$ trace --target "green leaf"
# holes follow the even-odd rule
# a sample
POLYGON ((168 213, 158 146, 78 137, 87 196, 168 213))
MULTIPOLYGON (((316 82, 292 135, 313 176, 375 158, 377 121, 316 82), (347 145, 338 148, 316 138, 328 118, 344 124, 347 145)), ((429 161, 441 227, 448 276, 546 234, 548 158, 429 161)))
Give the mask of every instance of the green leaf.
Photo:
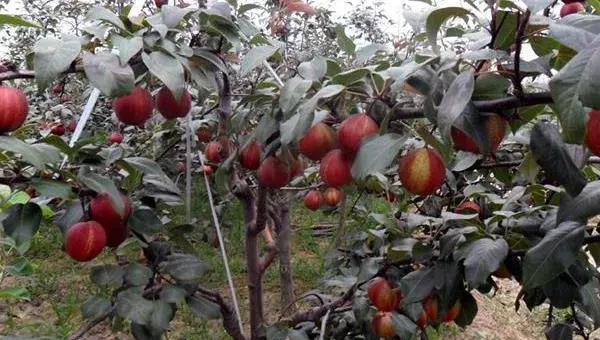
POLYGON ((433 289, 435 281, 434 276, 435 273, 432 267, 423 267, 408 274, 401 279, 400 284, 401 290, 404 296, 402 300, 402 306, 423 300, 427 296, 428 296, 433 289))
POLYGON ((154 306, 153 302, 144 298, 136 288, 131 288, 118 294, 116 302, 117 310, 117 314, 122 317, 142 325, 149 325, 151 321, 153 310, 154 312, 154 306))
POLYGON ((159 180, 165 188, 174 193, 180 194, 179 188, 169 177, 162 169, 159 164, 152 160, 147 158, 141 157, 128 157, 123 160, 145 175, 145 180, 151 180, 154 184, 159 180))
POLYGON ((471 100, 475 84, 474 76, 472 72, 468 71, 464 71, 456 77, 447 90, 438 108, 437 121, 442 137, 449 140, 451 129, 457 119, 465 109, 471 100))
POLYGON ((573 340, 573 330, 570 325, 564 323, 560 323, 554 325, 545 331, 546 338, 549 340, 573 340))
POLYGON ((48 145, 44 145, 47 147, 44 150, 37 148, 38 144, 29 144, 13 136, 0 136, 0 149, 12 152, 16 154, 20 154, 24 161, 33 165, 38 169, 44 169, 47 163, 55 163, 59 161, 60 157, 60 153, 58 149, 48 145))
POLYGON ((585 228, 580 224, 576 222, 563 222, 555 229, 550 230, 539 243, 527 251, 523 263, 523 289, 528 290, 532 288, 538 287, 552 280, 563 272, 576 261, 578 249, 582 246, 585 234, 585 228))
POLYGON ((308 80, 304 80, 299 77, 293 77, 288 80, 285 84, 281 92, 279 103, 280 107, 284 114, 286 116, 296 108, 301 100, 312 85, 312 81, 308 80))
POLYGON ((573 198, 567 197, 562 197, 559 208, 557 218, 557 222, 560 223, 566 221, 574 221, 582 223, 586 223, 587 219, 595 216, 600 213, 600 207, 598 203, 600 200, 600 181, 594 181, 587 184, 579 194, 573 198))
POLYGON ((64 202, 63 206, 64 210, 58 214, 54 220, 55 223, 59 228, 64 235, 69 227, 74 224, 82 220, 84 215, 80 199, 73 200, 64 202))
POLYGON ((379 51, 387 51, 387 47, 382 44, 374 43, 362 47, 357 50, 356 53, 356 58, 357 62, 361 63, 365 63, 366 62, 379 51))
POLYGON ((44 38, 36 42, 34 49, 34 68, 39 91, 46 89, 60 74, 68 69, 73 61, 79 54, 81 50, 81 46, 79 40, 73 39, 63 41, 55 38, 44 38))
POLYGON ((50 199, 56 198, 65 199, 69 198, 73 192, 70 184, 63 182, 55 180, 47 180, 36 178, 31 180, 31 184, 35 189, 39 196, 40 197, 50 199))
POLYGON ((494 42, 494 50, 505 50, 509 48, 515 41, 518 23, 519 22, 518 13, 514 11, 509 11, 501 10, 497 11, 496 20, 496 39, 494 42))
POLYGON ((370 72, 368 69, 362 68, 360 69, 356 69, 341 73, 336 74, 332 79, 332 83, 336 84, 340 84, 348 87, 359 82, 363 80, 365 76, 367 76, 370 72))
POLYGON ((528 182, 534 184, 538 173, 539 173, 539 169, 535 160, 533 156, 532 152, 527 152, 524 156, 522 161, 518 168, 518 173, 522 175, 528 182))
POLYGON ((355 55, 356 47, 355 43, 346 35, 344 28, 344 26, 340 24, 338 24, 335 29, 336 33, 337 42, 340 47, 346 54, 350 56, 354 56, 355 55))
POLYGON ((100 52, 96 54, 92 54, 88 52, 84 52, 83 57, 83 64, 86 75, 92 85, 99 89, 105 95, 109 97, 116 97, 126 95, 131 92, 134 86, 134 73, 132 69, 129 65, 121 66, 118 55, 108 52, 100 52))
POLYGON ((175 6, 168 5, 164 5, 161 9, 162 20, 163 24, 170 28, 174 28, 179 25, 180 22, 184 19, 186 15, 195 12, 195 9, 191 7, 182 8, 175 6))
POLYGON ((112 37, 112 43, 115 48, 119 51, 119 59, 122 66, 125 66, 133 56, 135 56, 138 52, 142 50, 143 46, 143 40, 141 37, 137 37, 125 38, 119 35, 113 34, 112 37))
POLYGON ((549 26, 549 35, 560 42, 562 44, 576 51, 582 50, 588 47, 597 37, 600 32, 600 17, 580 14, 572 14, 553 22, 551 22, 549 26))
POLYGON ((240 66, 240 76, 244 76, 248 74, 255 68, 262 65, 263 61, 267 61, 279 48, 274 46, 268 45, 260 45, 262 46, 257 46, 248 51, 248 52, 241 61, 240 66))
POLYGON ((27 259, 23 257, 14 260, 9 263, 4 269, 5 272, 12 276, 31 276, 34 272, 34 267, 31 262, 27 259))
POLYGON ((169 303, 173 303, 177 304, 185 300, 186 296, 188 295, 186 290, 180 286, 172 285, 168 285, 161 291, 160 296, 161 300, 163 300, 169 303))
POLYGON ((483 238, 466 245, 466 249, 457 251, 463 254, 465 271, 465 277, 471 288, 476 288, 486 283, 491 273, 498 269, 508 254, 509 248, 507 242, 503 239, 494 240, 487 238, 483 238))
POLYGON ((196 280, 206 273, 209 269, 207 265, 198 260, 195 256, 187 254, 173 254, 168 256, 166 261, 161 264, 161 270, 166 272, 176 279, 180 281, 188 282, 196 280))
POLYGON ((125 203, 124 198, 112 180, 97 174, 90 171, 88 167, 82 166, 76 179, 90 189, 94 190, 99 194, 107 194, 111 203, 111 204, 117 213, 122 216, 124 215, 125 203))
POLYGON ((298 67, 298 73, 301 77, 305 79, 314 81, 318 81, 323 78, 326 74, 327 70, 327 63, 325 58, 321 56, 316 56, 309 62, 302 62, 298 67))
POLYGON ((508 89, 510 85, 510 80, 505 77, 499 75, 493 74, 485 74, 477 77, 475 81, 475 85, 473 93, 473 100, 482 100, 497 99, 505 97, 508 92, 508 89))
POLYGON ((580 300, 581 300, 580 306, 585 313, 593 319, 594 323, 594 328, 597 329, 600 325, 600 301, 598 295, 600 292, 600 286, 599 282, 597 278, 593 278, 590 282, 580 288, 579 291, 580 300))
POLYGON ((152 270, 149 268, 136 262, 132 262, 125 269, 124 277, 124 281, 128 284, 132 286, 141 286, 147 284, 149 280, 152 276, 152 270))
POLYGON ((162 222, 153 210, 147 207, 135 207, 132 213, 128 219, 128 226, 133 230, 139 233, 148 235, 153 234, 160 232, 164 230, 164 226, 162 222))
POLYGON ((30 301, 31 299, 31 293, 26 289, 22 287, 8 287, 10 288, 6 288, 0 289, 0 298, 13 298, 19 300, 30 301))
POLYGON ((176 59, 161 51, 155 51, 149 54, 142 52, 142 60, 151 73, 162 81, 171 91, 175 98, 179 98, 181 95, 185 87, 184 69, 182 64, 176 59))
POLYGON ((382 171, 388 168, 393 162, 402 148, 407 138, 396 134, 390 133, 391 134, 379 135, 365 140, 362 144, 352 166, 351 172, 354 179, 362 179, 371 174, 382 171))
POLYGON ((94 21, 98 20, 103 22, 107 22, 127 32, 125 26, 117 14, 114 13, 108 9, 100 6, 95 6, 89 10, 86 16, 85 21, 94 21))
POLYGON ((549 82, 550 91, 558 111, 558 115, 566 142, 577 144, 581 143, 584 134, 586 113, 584 106, 594 106, 600 102, 593 93, 587 86, 597 86, 598 80, 590 77, 600 76, 600 63, 598 60, 600 57, 600 40, 594 43, 593 48, 583 50, 570 60, 549 82))
POLYGON ((96 285, 101 286, 112 284, 121 285, 123 280, 124 275, 124 271, 122 267, 114 265, 102 265, 93 267, 90 272, 90 278, 92 282, 96 285))
POLYGON ((220 306, 211 301, 203 297, 199 296, 192 296, 186 300, 188 304, 193 313, 200 317, 207 319, 216 319, 221 318, 220 306))
POLYGON ((6 216, 2 222, 5 234, 14 240, 19 249, 28 250, 32 238, 39 229, 42 218, 42 212, 40 206, 32 202, 24 204, 16 204, 9 207, 5 212, 6 216))
POLYGON ((24 19, 19 16, 6 14, 0 14, 0 27, 5 26, 3 25, 18 26, 33 27, 37 28, 41 28, 41 25, 37 22, 24 19))
POLYGON ((397 312, 392 312, 392 317, 395 333, 398 336, 402 339, 412 339, 416 333, 417 329, 417 325, 411 320, 406 316, 397 312))
POLYGON ((478 311, 477 301, 475 299, 469 292, 463 291, 462 290, 460 298, 461 304, 461 308, 458 316, 454 321, 457 325, 464 328, 472 323, 478 311))
POLYGON ((111 302, 104 298, 96 296, 92 296, 85 301, 81 306, 81 312, 84 319, 91 319, 103 314, 109 311, 112 307, 111 302))
POLYGON ((568 193, 573 197, 579 194, 587 184, 587 180, 582 172, 575 164, 570 156, 562 139, 557 129, 553 124, 545 123, 537 123, 531 131, 530 140, 531 151, 537 163, 546 173, 550 178, 559 182, 563 185, 568 193))
POLYGON ((153 303, 153 310, 150 319, 149 325, 153 330, 157 330, 161 333, 168 329, 170 321, 174 318, 174 311, 170 304, 165 301, 159 300, 155 300, 153 303))
POLYGON ((435 52, 439 51, 439 48, 437 44, 437 35, 440 28, 445 21, 451 18, 456 17, 462 17, 466 22, 466 16, 471 12, 461 7, 457 7, 451 6, 449 7, 444 7, 435 9, 428 14, 426 21, 426 29, 427 35, 432 46, 435 52))
POLYGON ((238 14, 241 15, 248 11, 255 9, 265 9, 261 6, 256 4, 244 4, 240 6, 238 10, 238 14))
POLYGON ((298 113, 286 121, 282 123, 280 127, 281 135, 281 142, 284 144, 288 144, 300 138, 309 127, 310 129, 315 117, 315 111, 319 100, 322 99, 329 98, 338 94, 346 88, 341 85, 329 85, 322 88, 310 99, 301 104, 298 110, 298 113))

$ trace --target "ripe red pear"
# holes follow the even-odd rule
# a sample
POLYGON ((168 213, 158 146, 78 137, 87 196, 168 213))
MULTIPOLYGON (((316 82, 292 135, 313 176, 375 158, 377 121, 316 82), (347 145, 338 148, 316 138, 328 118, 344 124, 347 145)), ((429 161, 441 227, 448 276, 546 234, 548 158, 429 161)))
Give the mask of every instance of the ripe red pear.
POLYGON ((73 120, 71 120, 67 126, 67 130, 72 133, 73 132, 76 130, 77 122, 73 120))
POLYGON ((441 187, 445 180, 445 166, 441 157, 437 151, 429 147, 425 147, 417 149, 413 149, 400 159, 399 166, 399 174, 402 184, 406 190, 414 194, 423 196, 432 194, 441 187))
POLYGON ((289 166, 282 160, 278 157, 273 156, 269 156, 263 161, 258 170, 258 179, 261 184, 266 187, 277 188, 285 186, 289 182, 291 175, 291 170, 289 166))
POLYGON ((387 193, 386 191, 385 197, 387 201, 391 203, 395 202, 396 198, 396 196, 392 193, 388 191, 387 193))
POLYGON ((54 125, 51 130, 51 133, 58 136, 62 136, 64 135, 66 131, 65 126, 61 123, 54 125))
POLYGON ((291 166, 291 174, 290 179, 304 174, 305 166, 305 162, 302 156, 298 154, 298 156, 293 162, 291 166))
POLYGON ((450 322, 456 319, 460 313, 461 305, 460 299, 459 301, 458 299, 455 303, 445 314, 441 316, 440 321, 441 322, 450 322))
POLYGON ((438 302, 437 297, 429 295, 423 302, 423 306, 424 310, 426 313, 429 320, 437 320, 438 318, 438 302))
POLYGON ((323 195, 323 199, 324 203, 330 206, 336 206, 340 203, 343 198, 343 194, 344 195, 342 191, 336 188, 327 188, 324 193, 323 195))
POLYGON ((118 144, 122 143, 123 139, 123 137, 121 133, 115 132, 111 132, 109 135, 109 140, 111 144, 118 144))
POLYGON ((321 161, 320 172, 321 179, 329 186, 336 188, 351 183, 353 180, 351 173, 352 162, 345 157, 341 149, 335 149, 328 152, 321 161))
POLYGON ((398 308, 400 302, 402 298, 401 294, 394 287, 391 282, 386 279, 382 277, 375 277, 370 283, 368 289, 368 295, 372 305, 374 305, 378 310, 386 312, 392 311, 398 308))
POLYGON ((336 146, 336 135, 334 130, 326 124, 319 122, 306 131, 306 132, 299 142, 299 149, 302 154, 314 161, 318 161, 328 152, 336 146))
POLYGON ((108 247, 115 248, 117 247, 126 240, 129 234, 129 230, 125 224, 115 225, 111 228, 104 228, 106 234, 107 240, 106 244, 108 247))
POLYGON ((100 254, 107 243, 107 239, 105 231, 101 224, 95 221, 75 223, 68 229, 65 235, 65 249, 68 255, 75 260, 82 262, 89 261, 96 257, 100 254))
POLYGON ((568 15, 577 13, 585 11, 585 9, 584 5, 580 2, 571 2, 573 3, 568 3, 563 5, 561 8, 560 13, 560 17, 564 17, 568 15))
POLYGON ((132 212, 132 206, 130 201, 125 195, 121 195, 125 204, 123 214, 119 214, 112 205, 110 200, 108 194, 102 194, 95 197, 90 203, 90 207, 91 217, 96 221, 102 225, 105 229, 109 230, 118 227, 123 224, 132 212))
POLYGON ((304 203, 306 207, 310 210, 315 211, 319 209, 322 203, 323 199, 323 197, 320 191, 316 190, 311 190, 305 195, 304 199, 304 203))
POLYGON ((240 156, 240 162, 241 166, 247 169, 252 170, 257 170, 260 165, 260 155, 261 149, 259 144, 256 140, 252 140, 251 142, 247 144, 245 148, 241 151, 240 156))
POLYGON ((394 324, 391 313, 387 312, 378 312, 372 320, 372 325, 375 335, 381 338, 390 339, 396 334, 394 324))
MULTIPOLYGON (((490 153, 494 152, 499 146, 505 136, 507 123, 505 119, 495 114, 484 117, 485 129, 488 137, 490 153)), ((457 128, 452 126, 451 135, 456 149, 467 151, 474 153, 481 153, 480 149, 473 139, 457 128)))
POLYGON ((212 130, 209 126, 205 125, 202 125, 196 130, 196 134, 198 138, 199 141, 205 143, 210 142, 213 136, 213 134, 212 130))
POLYGON ((190 110, 192 105, 192 101, 191 96, 187 89, 183 89, 183 90, 178 100, 176 100, 173 94, 167 86, 162 86, 156 95, 155 100, 157 109, 161 115, 167 119, 183 118, 187 115, 190 110))
POLYGON ((151 94, 145 89, 139 86, 135 86, 129 94, 115 99, 112 106, 119 120, 126 125, 132 125, 141 126, 151 117, 153 110, 153 102, 151 94))
POLYGON ((376 122, 372 118, 365 114, 356 114, 350 116, 343 121, 340 126, 337 134, 339 143, 342 150, 350 157, 354 156, 358 151, 363 140, 364 139, 369 136, 377 133, 379 128, 376 122))
POLYGON ((53 93, 58 94, 60 94, 62 92, 62 88, 61 84, 54 84, 52 88, 53 93))
POLYGON ((177 165, 177 169, 178 173, 184 173, 186 168, 186 166, 184 162, 178 162, 177 165))
POLYGON ((427 325, 428 321, 428 316, 426 312, 424 311, 423 310, 416 321, 416 323, 420 328, 424 328, 427 325))
POLYGON ((479 214, 481 210, 479 205, 477 203, 470 201, 464 201, 455 208, 454 211, 455 213, 464 214, 479 214))
POLYGON ((22 126, 26 119, 28 112, 28 102, 26 97, 19 89, 10 87, 0 86, 0 133, 10 132, 15 130, 22 126))
POLYGON ((208 176, 208 175, 212 174, 213 170, 213 168, 209 165, 204 165, 202 169, 202 172, 208 176))
POLYGON ((69 95, 65 94, 64 94, 62 95, 61 95, 60 99, 61 103, 64 103, 71 100, 71 97, 69 95))
POLYGON ((589 112, 588 119, 586 123, 585 137, 584 139, 585 143, 592 153, 593 153, 597 156, 600 156, 600 110, 593 110, 589 112))

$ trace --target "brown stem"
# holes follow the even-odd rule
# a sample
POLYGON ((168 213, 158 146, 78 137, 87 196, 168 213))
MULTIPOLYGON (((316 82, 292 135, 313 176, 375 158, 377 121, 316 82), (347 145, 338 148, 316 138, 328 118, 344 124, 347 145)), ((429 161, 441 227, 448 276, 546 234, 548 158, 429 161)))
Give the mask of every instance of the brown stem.
MULTIPOLYGON (((550 104, 554 102, 549 92, 540 92, 538 93, 524 93, 521 97, 513 96, 509 96, 502 98, 489 100, 473 101, 475 108, 480 112, 495 112, 507 118, 512 118, 514 114, 513 109, 520 107, 524 107, 545 104, 550 104)), ((391 120, 403 120, 425 118, 423 108, 396 107, 394 110, 394 118, 391 120)), ((386 104, 391 107, 394 107, 395 103, 387 99, 386 104)))
POLYGON ((245 246, 250 312, 250 340, 260 339, 260 328, 264 321, 263 304, 262 277, 258 247, 258 243, 257 220, 260 220, 263 228, 266 221, 266 190, 263 186, 258 188, 258 203, 256 207, 254 198, 247 184, 241 180, 237 180, 232 190, 235 196, 241 201, 243 208, 243 212, 245 232, 245 246), (260 212, 263 216, 258 215, 260 212))
POLYGON ((518 30, 516 34, 516 45, 514 59, 514 70, 513 87, 514 85, 516 95, 520 98, 523 94, 523 89, 521 81, 520 66, 520 57, 523 41, 525 30, 528 24, 531 13, 528 9, 523 18, 519 23, 518 30))
POLYGON ((93 328, 98 324, 104 320, 116 311, 116 305, 114 305, 103 313, 98 315, 95 317, 89 320, 75 332, 69 337, 69 340, 76 340, 82 337, 93 328))
POLYGON ((334 310, 341 307, 349 301, 350 301, 356 289, 356 285, 354 285, 339 298, 327 304, 304 311, 293 314, 290 319, 288 323, 290 326, 294 326, 302 322, 307 322, 309 321, 316 322, 322 317, 330 310, 334 310))
POLYGON ((280 265, 279 269, 280 275, 280 279, 281 297, 280 304, 282 308, 289 305, 294 300, 294 292, 291 261, 291 251, 290 242, 291 234, 289 205, 285 204, 281 208, 281 224, 278 229, 279 229, 277 240, 277 247, 279 255, 279 261, 280 265))
POLYGON ((232 305, 223 299, 223 298, 218 292, 207 289, 203 287, 199 287, 197 292, 206 297, 210 300, 216 303, 220 306, 220 310, 223 318, 223 324, 224 328, 229 335, 235 340, 247 340, 245 336, 243 335, 239 325, 235 311, 232 305))

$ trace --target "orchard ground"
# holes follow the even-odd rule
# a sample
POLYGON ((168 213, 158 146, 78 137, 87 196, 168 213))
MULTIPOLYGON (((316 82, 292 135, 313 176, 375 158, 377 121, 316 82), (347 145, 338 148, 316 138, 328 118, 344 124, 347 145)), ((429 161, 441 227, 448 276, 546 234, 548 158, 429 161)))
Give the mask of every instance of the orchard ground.
MULTIPOLYGON (((90 282, 88 274, 92 266, 114 262, 114 254, 105 251, 99 258, 87 263, 76 263, 60 250, 63 238, 57 228, 45 225, 35 238, 29 258, 37 268, 31 276, 20 281, 32 292, 31 301, 18 302, 7 300, 1 300, 0 334, 65 339, 84 322, 78 306, 97 289, 90 282)), ((444 325, 438 335, 430 332, 430 339, 511 339, 520 340, 539 339, 544 330, 547 314, 547 306, 531 312, 522 304, 519 313, 514 313, 514 302, 520 287, 512 280, 498 280, 499 289, 493 297, 475 293, 479 308, 479 313, 470 327, 464 331, 454 325, 444 325)), ((296 296, 322 286, 319 281, 326 271, 326 259, 334 238, 332 232, 324 236, 314 232, 314 226, 330 226, 333 232, 338 215, 321 211, 311 212, 298 201, 292 212, 293 245, 292 262, 296 296)), ((236 203, 227 211, 222 213, 228 254, 240 300, 244 320, 248 319, 248 302, 245 289, 246 283, 242 242, 243 233, 240 206, 236 203)), ((223 330, 220 321, 202 321, 185 306, 178 314, 167 334, 168 339, 230 339, 223 330)), ((190 243, 192 252, 211 266, 211 271, 202 279, 206 285, 221 291, 226 296, 230 295, 225 284, 226 280, 219 251, 201 237, 192 237, 190 243)), ((267 271, 265 275, 267 318, 274 321, 280 314, 279 297, 279 275, 277 260, 267 271)), ((105 322, 86 335, 86 339, 134 339, 128 332, 126 324, 114 319, 110 324, 105 322)), ((202 181, 197 181, 193 210, 196 217, 208 216, 209 209, 202 181)), ((390 207, 390 203, 381 198, 370 198, 367 204, 373 212, 386 212, 390 207)), ((348 224, 349 232, 363 228, 373 227, 375 222, 350 220, 348 224)), ((170 218, 183 222, 183 208, 170 208, 170 218)), ((129 260, 137 260, 138 254, 130 250, 126 245, 123 250, 129 260)), ((2 283, 4 287, 16 283, 12 277, 6 277, 2 283)), ((318 302, 305 300, 296 305, 307 307, 318 302)), ((559 319, 568 314, 555 309, 555 317, 559 319)), ((349 197, 349 205, 356 197, 349 197)), ((2 263, 7 263, 10 259, 4 258, 2 263)))

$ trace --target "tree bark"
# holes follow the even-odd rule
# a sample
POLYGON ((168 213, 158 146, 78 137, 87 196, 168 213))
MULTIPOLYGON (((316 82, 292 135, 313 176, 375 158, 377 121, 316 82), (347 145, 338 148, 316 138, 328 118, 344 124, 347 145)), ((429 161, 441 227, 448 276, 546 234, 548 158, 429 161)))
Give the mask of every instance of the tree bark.
POLYGON ((277 237, 277 246, 279 255, 280 271, 281 298, 280 303, 282 309, 289 305, 294 300, 294 292, 292 272, 291 261, 291 253, 290 240, 291 236, 290 219, 289 205, 285 202, 281 208, 281 223, 277 237))

